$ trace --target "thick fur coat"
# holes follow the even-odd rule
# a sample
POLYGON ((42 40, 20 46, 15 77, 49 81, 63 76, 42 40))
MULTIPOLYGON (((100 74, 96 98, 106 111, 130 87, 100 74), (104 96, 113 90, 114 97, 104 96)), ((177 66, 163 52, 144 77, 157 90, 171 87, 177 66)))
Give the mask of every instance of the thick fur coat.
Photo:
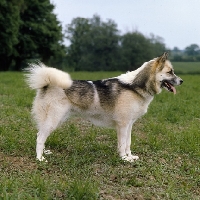
POLYGON ((41 161, 45 160, 43 153, 45 146, 45 142, 50 133, 71 116, 76 115, 84 118, 99 126, 113 127, 117 130, 118 146, 118 150, 120 157, 124 160, 131 162, 138 159, 138 156, 132 155, 130 147, 131 145, 131 131, 133 123, 140 117, 146 113, 149 105, 155 94, 159 94, 163 88, 171 92, 176 93, 176 90, 174 86, 179 85, 183 82, 182 79, 175 75, 172 65, 167 59, 167 54, 165 53, 159 57, 144 63, 141 67, 136 70, 116 77, 103 80, 92 81, 78 80, 72 80, 69 74, 54 68, 48 67, 41 63, 37 64, 30 64, 26 74, 28 83, 31 88, 37 90, 37 94, 33 103, 33 107, 32 112, 38 128, 36 149, 37 159, 41 161))

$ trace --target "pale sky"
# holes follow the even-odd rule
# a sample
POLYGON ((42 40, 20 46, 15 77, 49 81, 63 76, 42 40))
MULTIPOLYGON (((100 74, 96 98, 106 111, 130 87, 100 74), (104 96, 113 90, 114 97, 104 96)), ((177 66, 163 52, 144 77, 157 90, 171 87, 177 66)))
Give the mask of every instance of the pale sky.
POLYGON ((200 0, 50 0, 56 6, 54 12, 57 16, 58 20, 62 23, 64 30, 66 25, 71 23, 72 19, 77 17, 92 18, 94 14, 98 14, 104 22, 108 19, 112 19, 117 25, 122 34, 127 32, 136 30, 148 37, 151 33, 164 39, 164 42, 168 48, 179 47, 177 48, 183 49, 192 44, 198 44, 200 47, 200 0))

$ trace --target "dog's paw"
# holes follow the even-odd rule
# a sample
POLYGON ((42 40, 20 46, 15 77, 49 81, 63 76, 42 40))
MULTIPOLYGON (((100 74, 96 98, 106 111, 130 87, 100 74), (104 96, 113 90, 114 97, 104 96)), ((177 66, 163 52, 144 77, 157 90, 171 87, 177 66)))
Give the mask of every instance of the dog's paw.
POLYGON ((42 157, 37 157, 36 160, 42 162, 46 162, 47 163, 48 162, 45 157, 41 156, 42 157))
POLYGON ((133 162, 139 159, 139 157, 138 156, 130 155, 128 156, 124 156, 123 155, 122 160, 130 162, 133 162))
POLYGON ((43 151, 45 155, 48 155, 53 153, 49 150, 44 149, 43 151))

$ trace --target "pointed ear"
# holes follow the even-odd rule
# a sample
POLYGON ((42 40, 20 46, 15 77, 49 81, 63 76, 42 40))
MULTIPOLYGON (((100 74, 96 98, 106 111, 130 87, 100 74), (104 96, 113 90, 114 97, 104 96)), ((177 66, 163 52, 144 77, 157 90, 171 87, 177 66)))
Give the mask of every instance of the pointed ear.
POLYGON ((161 56, 157 58, 157 62, 159 63, 163 63, 167 60, 168 56, 168 53, 166 52, 164 52, 161 56))
POLYGON ((154 63, 154 67, 151 69, 156 72, 158 70, 162 70, 164 66, 165 61, 167 60, 168 54, 167 52, 164 52, 161 56, 156 58, 154 63))

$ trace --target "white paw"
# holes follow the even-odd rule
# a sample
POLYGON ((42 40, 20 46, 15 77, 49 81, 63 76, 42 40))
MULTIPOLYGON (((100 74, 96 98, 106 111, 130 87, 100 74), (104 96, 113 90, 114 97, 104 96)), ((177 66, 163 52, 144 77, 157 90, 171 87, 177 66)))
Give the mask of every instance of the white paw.
POLYGON ((48 162, 45 157, 41 156, 42 157, 37 157, 37 160, 41 162, 48 162))
POLYGON ((44 149, 43 151, 45 155, 48 155, 53 153, 49 150, 44 149))
POLYGON ((133 162, 139 159, 139 157, 137 156, 130 155, 128 156, 124 156, 123 155, 122 160, 130 162, 133 162))

